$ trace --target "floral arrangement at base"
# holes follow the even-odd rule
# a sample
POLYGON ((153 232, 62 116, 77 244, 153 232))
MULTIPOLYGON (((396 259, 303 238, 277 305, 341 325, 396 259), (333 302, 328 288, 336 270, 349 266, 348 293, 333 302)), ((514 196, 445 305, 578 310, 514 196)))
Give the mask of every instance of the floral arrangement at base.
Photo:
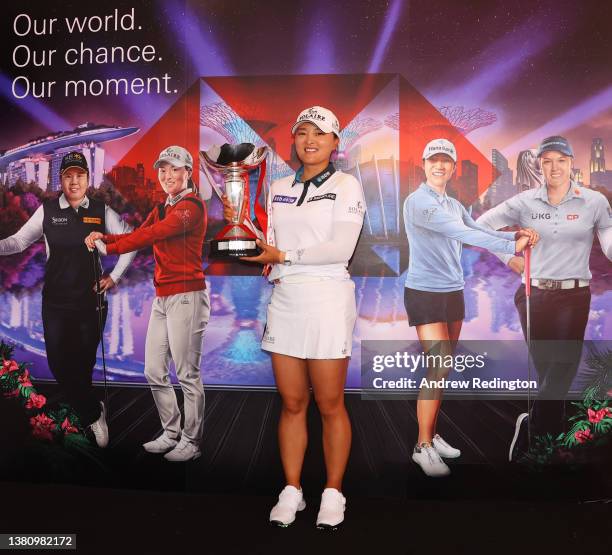
POLYGON ((590 382, 584 391, 582 401, 570 403, 576 408, 576 413, 567 419, 567 432, 554 437, 550 434, 536 436, 530 449, 521 461, 532 467, 539 468, 553 464, 598 462, 601 453, 605 453, 609 461, 612 450, 612 407, 610 403, 612 396, 612 350, 606 350, 602 352, 592 349, 585 361, 590 373, 590 382))
POLYGON ((13 399, 21 404, 29 417, 32 436, 38 440, 70 444, 83 443, 89 444, 77 416, 69 405, 63 403, 54 408, 48 406, 46 397, 38 392, 32 382, 30 374, 26 363, 19 363, 12 358, 14 350, 12 346, 0 340, 0 395, 13 399))

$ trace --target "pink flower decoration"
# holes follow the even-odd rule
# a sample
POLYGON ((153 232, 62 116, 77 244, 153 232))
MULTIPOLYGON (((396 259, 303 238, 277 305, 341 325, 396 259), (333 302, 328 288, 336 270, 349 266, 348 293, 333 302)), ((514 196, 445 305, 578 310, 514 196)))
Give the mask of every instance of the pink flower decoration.
POLYGON ((30 423, 32 427, 32 435, 38 439, 50 441, 53 439, 53 432, 55 429, 55 422, 45 414, 41 413, 31 418, 30 423))
POLYGON ((589 422, 593 423, 597 423, 607 417, 610 412, 610 408, 603 408, 597 411, 595 411, 589 408, 587 411, 588 417, 589 422))
POLYGON ((582 444, 592 439, 591 429, 587 429, 585 430, 580 430, 576 432, 575 432, 574 436, 579 443, 582 444))
POLYGON ((5 360, 3 363, 2 368, 0 368, 0 375, 2 375, 19 370, 19 365, 13 360, 5 360))
POLYGON ((20 375, 18 379, 19 383, 24 387, 32 387, 32 383, 30 379, 30 375, 28 370, 26 369, 23 374, 20 375))
POLYGON ((67 434, 72 433, 77 433, 79 432, 78 428, 77 428, 71 424, 67 417, 64 420, 61 425, 61 429, 67 434))
POLYGON ((8 398, 18 397, 20 393, 19 390, 20 389, 15 389, 15 390, 7 392, 4 393, 4 396, 8 398))
POLYGON ((28 399, 25 404, 26 409, 38 408, 39 409, 43 407, 46 403, 46 397, 41 394, 32 393, 28 399))

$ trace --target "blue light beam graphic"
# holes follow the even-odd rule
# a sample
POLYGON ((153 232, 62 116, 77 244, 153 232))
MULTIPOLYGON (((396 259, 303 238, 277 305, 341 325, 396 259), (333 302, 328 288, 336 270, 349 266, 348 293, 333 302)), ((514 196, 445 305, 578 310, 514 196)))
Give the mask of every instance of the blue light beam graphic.
POLYGON ((392 36, 399 20, 403 4, 403 0, 395 0, 387 13, 382 31, 368 69, 368 73, 378 73, 390 42, 392 36))
MULTIPOLYGON (((12 80, 4 74, 0 73, 0 94, 6 98, 13 104, 27 113, 28 115, 41 124, 49 131, 71 129, 75 126, 70 123, 48 107, 45 103, 29 96, 22 99, 15 98, 12 93, 12 80)), ((19 95, 23 95, 25 90, 19 86, 15 88, 19 95)))
POLYGON ((593 118, 612 107, 612 85, 604 90, 598 93, 561 115, 553 119, 504 148, 503 152, 505 156, 511 156, 516 154, 520 151, 532 147, 540 142, 544 137, 559 134, 568 131, 593 118))

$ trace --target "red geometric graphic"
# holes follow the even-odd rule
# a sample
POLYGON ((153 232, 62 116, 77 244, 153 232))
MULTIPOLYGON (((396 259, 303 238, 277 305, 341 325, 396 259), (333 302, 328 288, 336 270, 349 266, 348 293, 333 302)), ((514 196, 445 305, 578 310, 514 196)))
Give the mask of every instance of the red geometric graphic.
MULTIPOLYGON (((434 138, 445 137, 456 145, 458 156, 458 172, 462 171, 461 161, 468 160, 478 167, 478 188, 461 199, 469 205, 485 192, 497 174, 489 160, 419 92, 404 78, 395 74, 352 74, 348 75, 295 75, 220 77, 202 77, 203 81, 208 85, 268 144, 288 163, 292 165, 291 156, 292 137, 290 131, 297 115, 304 108, 314 105, 328 106, 334 110, 342 125, 348 124, 394 79, 399 77, 400 188, 404 196, 416 187, 421 178, 422 154, 425 144, 434 138)), ((158 153, 169 144, 181 144, 196 157, 199 150, 199 132, 200 84, 198 80, 160 119, 123 158, 118 165, 134 166, 140 162, 144 164, 146 177, 158 182, 152 166, 158 153)), ((194 171, 196 183, 200 172, 194 171)))
MULTIPOLYGON (((183 95, 140 139, 116 165, 134 168, 140 163, 144 164, 145 179, 149 179, 156 184, 156 193, 164 194, 158 181, 157 172, 153 166, 160 152, 169 145, 180 145, 187 149, 194 157, 195 170, 193 174, 194 181, 199 185, 199 163, 197 157, 199 149, 199 113, 200 91, 199 81, 196 81, 183 95)), ((136 191, 137 196, 140 191, 136 191)))
POLYGON ((243 120, 250 124, 267 144, 272 145, 279 156, 290 164, 292 142, 291 129, 299 113, 307 107, 315 105, 330 107, 334 112, 343 126, 349 123, 396 76, 392 74, 352 74, 348 75, 294 75, 239 77, 207 77, 203 79, 243 120))

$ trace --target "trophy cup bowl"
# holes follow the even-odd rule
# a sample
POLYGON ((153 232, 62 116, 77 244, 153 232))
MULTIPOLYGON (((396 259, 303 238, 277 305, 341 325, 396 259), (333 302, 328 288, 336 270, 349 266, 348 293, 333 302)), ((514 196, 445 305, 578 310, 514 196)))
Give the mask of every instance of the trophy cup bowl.
MULTIPOLYGON (((200 151, 200 161, 202 169, 207 173, 212 186, 221 198, 222 193, 208 172, 216 172, 223 177, 225 194, 236 215, 211 242, 210 256, 220 258, 234 258, 248 256, 257 256, 260 252, 256 245, 257 231, 249 215, 250 211, 249 196, 249 173, 259 167, 264 161, 267 155, 267 147, 256 148, 252 143, 244 143, 232 145, 226 143, 220 147, 214 146, 207 151, 200 151)), ((263 166, 261 171, 265 171, 263 166)))

